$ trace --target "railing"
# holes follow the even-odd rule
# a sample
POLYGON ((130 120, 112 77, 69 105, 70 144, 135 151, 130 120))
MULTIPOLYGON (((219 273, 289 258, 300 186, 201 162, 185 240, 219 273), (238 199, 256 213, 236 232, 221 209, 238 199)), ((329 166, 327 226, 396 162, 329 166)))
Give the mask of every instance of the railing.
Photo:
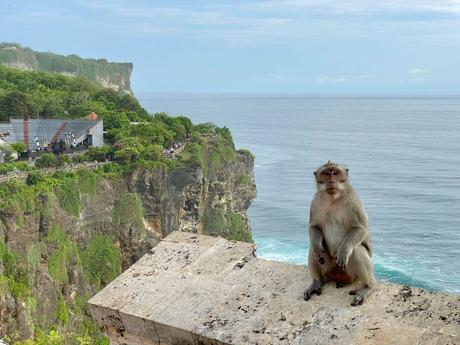
MULTIPOLYGON (((96 162, 80 163, 72 165, 69 165, 57 168, 46 168, 34 170, 45 174, 51 174, 58 170, 62 170, 66 171, 75 170, 81 168, 96 170, 100 166, 112 163, 110 161, 108 162, 96 162)), ((14 179, 19 180, 25 181, 29 173, 30 172, 18 171, 12 171, 7 173, 0 176, 0 183, 8 182, 14 179)))
MULTIPOLYGON (((56 168, 45 168, 33 170, 41 172, 45 174, 49 174, 53 173, 58 170, 62 170, 67 171, 83 168, 91 169, 95 170, 97 167, 112 163, 112 161, 100 162, 94 161, 96 162, 81 163, 70 165, 66 165, 62 167, 56 168)), ((4 174, 0 175, 0 183, 8 182, 13 179, 25 181, 28 175, 28 172, 20 171, 12 171, 4 174)), ((165 157, 172 159, 176 159, 176 156, 182 152, 188 142, 188 141, 181 143, 179 148, 175 149, 174 153, 170 154, 165 154, 165 157)), ((43 152, 36 153, 36 157, 47 152, 43 152)))

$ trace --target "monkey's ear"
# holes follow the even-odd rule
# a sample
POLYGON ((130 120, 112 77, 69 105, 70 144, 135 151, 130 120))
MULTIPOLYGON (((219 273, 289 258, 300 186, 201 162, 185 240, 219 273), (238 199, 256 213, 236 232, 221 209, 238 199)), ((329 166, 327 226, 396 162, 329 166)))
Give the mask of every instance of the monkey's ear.
POLYGON ((348 168, 345 169, 346 171, 348 177, 349 169, 348 168))
POLYGON ((316 178, 318 171, 316 171, 313 173, 316 178))

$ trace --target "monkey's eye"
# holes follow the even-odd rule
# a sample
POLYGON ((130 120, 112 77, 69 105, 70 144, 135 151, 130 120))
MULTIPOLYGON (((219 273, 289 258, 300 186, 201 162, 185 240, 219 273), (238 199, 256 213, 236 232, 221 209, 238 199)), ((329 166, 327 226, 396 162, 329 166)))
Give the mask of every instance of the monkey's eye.
POLYGON ((336 171, 335 171, 331 173, 333 174, 332 175, 336 176, 336 175, 340 174, 336 171))

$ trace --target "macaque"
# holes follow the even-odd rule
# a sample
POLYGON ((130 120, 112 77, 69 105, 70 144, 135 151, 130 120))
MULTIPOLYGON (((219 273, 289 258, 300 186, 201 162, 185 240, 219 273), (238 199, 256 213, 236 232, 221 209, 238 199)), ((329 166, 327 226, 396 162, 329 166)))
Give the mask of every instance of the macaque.
POLYGON ((373 272, 371 239, 367 215, 356 193, 349 183, 348 178, 348 169, 342 166, 329 161, 318 169, 314 174, 316 179, 317 191, 311 205, 309 226, 310 246, 308 267, 313 280, 310 286, 304 291, 304 299, 309 300, 313 294, 321 295, 322 285, 329 281, 336 281, 337 287, 358 281, 363 285, 356 290, 349 291, 351 295, 355 295, 351 304, 353 306, 361 305, 376 284, 373 272))

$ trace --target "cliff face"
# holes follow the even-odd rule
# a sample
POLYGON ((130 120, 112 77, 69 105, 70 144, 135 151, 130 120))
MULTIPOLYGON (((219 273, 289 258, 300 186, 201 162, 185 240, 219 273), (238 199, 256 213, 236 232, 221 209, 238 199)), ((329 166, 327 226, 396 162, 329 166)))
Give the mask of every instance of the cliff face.
POLYGON ((144 202, 146 212, 144 216, 145 226, 160 239, 174 231, 178 230, 225 237, 230 239, 251 241, 250 227, 246 211, 255 196, 255 188, 253 172, 254 159, 250 154, 238 152, 235 160, 224 161, 223 165, 217 169, 209 169, 206 174, 198 164, 191 164, 183 168, 177 169, 170 173, 160 170, 153 171, 137 170, 128 179, 128 189, 138 194, 144 202))
POLYGON ((60 73, 69 76, 79 76, 84 77, 105 87, 113 89, 117 91, 123 91, 132 94, 130 83, 130 79, 133 69, 132 63, 111 63, 104 59, 83 59, 75 55, 64 56, 47 52, 36 52, 29 48, 12 43, 0 43, 0 63, 18 69, 31 71, 33 70, 60 73))
POLYGON ((76 181, 70 180, 58 188, 38 195, 28 195, 25 188, 19 190, 11 201, 3 200, 4 204, 0 208, 0 337, 17 334, 21 338, 32 337, 34 330, 48 330, 53 326, 62 331, 97 337, 99 333, 98 327, 90 319, 86 307, 86 300, 152 248, 165 236, 175 230, 190 231, 236 239, 251 240, 246 211, 255 195, 255 187, 253 177, 253 156, 243 152, 236 152, 236 159, 222 162, 218 169, 204 171, 199 165, 190 163, 174 169, 157 168, 136 170, 123 177, 103 178, 90 171, 78 171, 76 181))

